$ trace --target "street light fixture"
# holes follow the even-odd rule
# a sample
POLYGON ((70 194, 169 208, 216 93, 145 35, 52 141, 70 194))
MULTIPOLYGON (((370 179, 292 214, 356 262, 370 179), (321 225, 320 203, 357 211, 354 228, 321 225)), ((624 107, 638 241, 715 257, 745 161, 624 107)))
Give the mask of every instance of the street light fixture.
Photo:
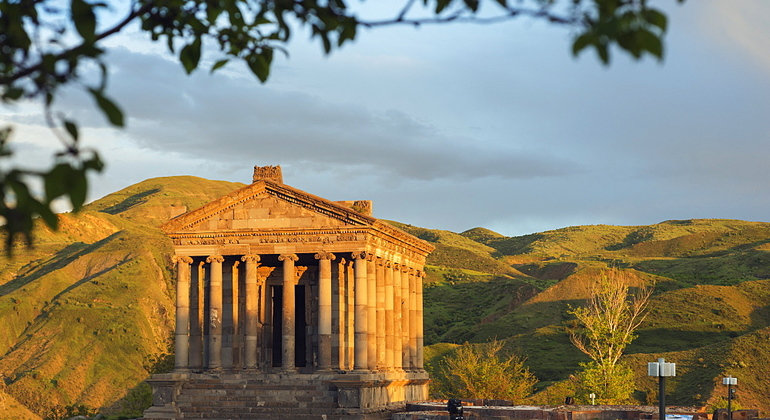
POLYGON ((648 363, 648 376, 657 377, 659 378, 659 420, 665 420, 665 378, 669 376, 676 376, 676 363, 666 363, 664 358, 659 358, 657 362, 652 362, 648 363))
POLYGON ((731 402, 734 397, 735 389, 732 388, 733 385, 737 385, 737 378, 730 376, 723 378, 723 384, 728 386, 728 397, 727 395, 728 403, 728 408, 727 406, 728 414, 728 420, 732 420, 731 402))

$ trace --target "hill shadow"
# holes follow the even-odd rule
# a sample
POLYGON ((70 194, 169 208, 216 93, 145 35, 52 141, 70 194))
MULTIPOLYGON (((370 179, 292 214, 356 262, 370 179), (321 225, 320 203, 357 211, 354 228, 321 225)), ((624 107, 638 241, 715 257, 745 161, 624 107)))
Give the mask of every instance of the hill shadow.
POLYGON ((138 193, 128 197, 121 202, 106 208, 99 211, 107 214, 115 215, 126 211, 147 201, 146 198, 161 191, 160 187, 138 193))
POLYGON ((627 353, 654 353, 680 351, 690 350, 705 347, 717 343, 729 340, 738 334, 742 334, 749 331, 687 331, 659 328, 641 330, 637 331, 637 337, 627 348, 627 353))
POLYGON ((35 269, 0 286, 0 297, 10 294, 36 280, 68 265, 82 256, 95 251, 104 246, 121 232, 117 232, 105 238, 92 244, 88 244, 81 242, 75 242, 58 251, 46 262, 41 264, 35 269))

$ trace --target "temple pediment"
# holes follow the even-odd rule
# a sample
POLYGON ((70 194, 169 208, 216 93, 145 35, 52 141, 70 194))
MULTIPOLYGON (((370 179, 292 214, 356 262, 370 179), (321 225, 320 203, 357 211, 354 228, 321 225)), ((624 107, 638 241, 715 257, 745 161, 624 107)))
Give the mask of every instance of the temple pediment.
MULTIPOLYGON (((342 204, 324 199, 286 185, 266 180, 261 180, 220 198, 197 209, 172 219, 161 227, 167 233, 183 233, 235 231, 268 231, 278 229, 320 229, 371 226, 377 219, 356 210, 356 206, 342 204)), ((360 206, 365 211, 370 207, 360 206)))

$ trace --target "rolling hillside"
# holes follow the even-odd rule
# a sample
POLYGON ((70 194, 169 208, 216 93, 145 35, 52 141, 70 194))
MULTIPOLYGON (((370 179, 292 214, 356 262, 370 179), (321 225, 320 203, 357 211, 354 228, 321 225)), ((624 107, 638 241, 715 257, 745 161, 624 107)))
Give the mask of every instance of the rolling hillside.
MULTIPOLYGON (((655 385, 645 375, 646 363, 661 356, 678 363, 680 374, 671 384, 670 404, 708 405, 717 402, 723 393, 719 378, 727 373, 739 377, 739 402, 744 406, 770 411, 766 396, 770 394, 770 241, 770 224, 729 220, 681 220, 646 226, 580 226, 510 238, 480 227, 460 233, 426 229, 392 221, 396 226, 437 246, 428 261, 425 296, 427 354, 439 357, 462 343, 501 339, 527 358, 527 364, 541 381, 534 402, 547 403, 563 402, 565 382, 587 359, 570 344, 566 329, 573 322, 567 308, 581 304, 593 278, 608 265, 635 272, 642 280, 657 284, 649 314, 626 358, 639 374, 636 397, 643 403, 655 398, 655 385)), ((0 255, 0 326, 0 410, 4 418, 37 420, 56 407, 81 403, 110 413, 136 414, 147 401, 148 389, 141 381, 167 361, 174 314, 171 244, 157 227, 164 221, 239 188, 241 184, 184 177, 150 179, 92 202, 78 215, 61 214, 61 229, 55 233, 39 227, 34 248, 15 247, 13 259, 0 255)))
POLYGON ((438 263, 430 257, 432 275, 426 291, 426 343, 435 345, 428 353, 440 358, 447 348, 443 343, 482 342, 493 338, 506 339, 509 346, 528 358, 528 364, 541 381, 541 395, 534 401, 558 403, 567 395, 557 391, 587 358, 570 343, 567 330, 573 321, 567 310, 580 304, 587 296, 589 283, 606 267, 629 270, 656 287, 649 309, 649 315, 628 351, 627 361, 636 370, 639 402, 650 402, 657 397, 656 387, 646 375, 646 363, 662 356, 679 364, 680 375, 670 382, 676 391, 668 398, 671 404, 707 406, 719 403, 722 395, 721 377, 730 374, 740 378, 739 404, 769 412, 770 376, 766 376, 766 366, 770 365, 769 342, 764 341, 770 332, 770 247, 770 224, 732 220, 685 220, 664 222, 651 226, 580 226, 510 238, 478 227, 459 234, 494 249, 482 258, 493 258, 510 264, 520 275, 501 275, 492 270, 478 272, 475 265, 460 258, 444 258, 438 263), (521 284, 509 293, 501 293, 501 284, 521 284))

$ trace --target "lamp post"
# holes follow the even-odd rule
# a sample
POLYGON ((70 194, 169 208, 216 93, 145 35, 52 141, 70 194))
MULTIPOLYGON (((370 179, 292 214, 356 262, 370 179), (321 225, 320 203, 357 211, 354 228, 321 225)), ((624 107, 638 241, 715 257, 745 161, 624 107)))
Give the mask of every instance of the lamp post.
POLYGON ((659 378, 659 420, 665 420, 665 378, 669 376, 676 376, 676 367, 675 363, 666 363, 664 358, 659 358, 657 362, 652 362, 648 363, 648 376, 657 377, 659 378))
POLYGON ((728 408, 727 406, 728 414, 728 420, 732 420, 731 402, 734 396, 734 390, 732 387, 733 385, 737 385, 737 378, 730 376, 723 378, 723 384, 728 386, 728 397, 727 395, 728 403, 728 408))

